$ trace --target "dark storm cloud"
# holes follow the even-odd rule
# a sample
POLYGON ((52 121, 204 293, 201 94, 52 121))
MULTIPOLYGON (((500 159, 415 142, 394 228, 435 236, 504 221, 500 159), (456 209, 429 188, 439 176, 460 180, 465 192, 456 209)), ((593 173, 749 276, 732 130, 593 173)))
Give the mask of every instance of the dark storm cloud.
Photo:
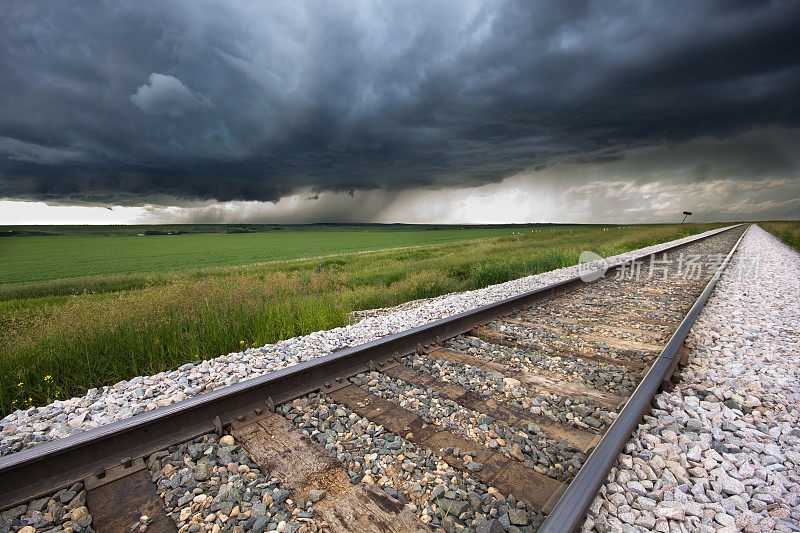
POLYGON ((428 3, 274 2, 229 4, 218 2, 29 2, 10 0, 3 5, 0 33, 0 196, 72 203, 165 204, 209 200, 276 200, 298 190, 326 191, 397 190, 424 187, 474 186, 499 180, 521 170, 572 161, 596 164, 618 160, 626 150, 709 137, 732 137, 755 129, 800 127, 800 4, 793 2, 447 2, 428 3))

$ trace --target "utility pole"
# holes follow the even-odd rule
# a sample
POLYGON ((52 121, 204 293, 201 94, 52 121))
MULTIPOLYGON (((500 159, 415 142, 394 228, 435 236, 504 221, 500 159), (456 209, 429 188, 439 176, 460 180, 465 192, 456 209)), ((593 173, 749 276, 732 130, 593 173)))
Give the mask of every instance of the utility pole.
POLYGON ((684 223, 687 217, 692 215, 692 212, 686 211, 685 210, 682 214, 684 215, 684 217, 681 223, 682 224, 684 223))

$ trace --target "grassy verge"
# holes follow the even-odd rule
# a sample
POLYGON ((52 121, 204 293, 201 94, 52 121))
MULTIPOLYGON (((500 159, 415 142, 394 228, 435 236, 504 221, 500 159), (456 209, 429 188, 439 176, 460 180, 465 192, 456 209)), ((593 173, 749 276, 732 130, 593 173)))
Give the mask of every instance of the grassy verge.
POLYGON ((773 234, 786 244, 800 251, 800 221, 773 221, 771 222, 758 222, 759 226, 773 234))
POLYGON ((38 405, 84 393, 87 389, 169 369, 189 361, 271 343, 278 340, 347 324, 351 311, 396 305, 414 299, 477 288, 527 275, 575 264, 581 251, 588 249, 608 256, 700 232, 717 226, 686 225, 682 226, 638 226, 623 228, 569 227, 523 234, 520 239, 506 237, 338 256, 170 274, 118 276, 105 283, 87 286, 84 280, 63 280, 46 284, 42 291, 30 286, 29 297, 0 300, 0 410, 4 415, 15 409, 38 405))

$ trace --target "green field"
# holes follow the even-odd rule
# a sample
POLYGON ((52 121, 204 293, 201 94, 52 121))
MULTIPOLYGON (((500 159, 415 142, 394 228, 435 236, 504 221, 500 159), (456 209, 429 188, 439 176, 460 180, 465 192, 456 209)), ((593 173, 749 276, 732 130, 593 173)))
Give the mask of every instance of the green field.
MULTIPOLYGON (((505 228, 479 229, 386 229, 371 227, 355 227, 336 231, 304 230, 279 230, 234 234, 222 233, 136 236, 74 235, 48 236, 25 236, 0 239, 0 284, 35 282, 75 277, 143 273, 160 273, 211 267, 248 265, 256 263, 401 247, 443 243, 509 235, 512 230, 505 228)), ((525 227, 515 231, 531 231, 525 227)))
POLYGON ((518 241, 509 228, 460 229, 361 227, 272 230, 250 234, 227 234, 105 237, 98 235, 17 236, 0 238, 4 257, 11 258, 2 276, 24 282, 0 285, 0 413, 85 393, 87 389, 176 367, 184 363, 349 323, 353 311, 395 305, 416 299, 476 288, 574 264, 582 250, 591 250, 607 256, 704 231, 720 225, 693 225, 609 227, 587 226, 542 227, 525 230, 518 241), (351 253, 377 247, 391 248, 380 251, 351 253), (307 254, 315 258, 277 260, 307 254), (52 278, 90 273, 94 276, 52 278), (71 243, 83 243, 80 251, 71 243))

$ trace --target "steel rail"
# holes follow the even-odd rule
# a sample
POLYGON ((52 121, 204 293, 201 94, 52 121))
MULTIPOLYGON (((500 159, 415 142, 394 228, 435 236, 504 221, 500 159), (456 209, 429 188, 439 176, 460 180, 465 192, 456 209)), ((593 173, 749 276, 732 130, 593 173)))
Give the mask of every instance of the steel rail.
MULTIPOLYGON (((566 280, 407 330, 206 393, 120 421, 15 453, 0 458, 0 510, 43 496, 94 475, 101 475, 109 469, 221 428, 238 419, 324 388, 327 384, 339 382, 395 358, 410 354, 417 348, 465 333, 476 326, 585 283, 579 275, 566 280)), ((742 225, 735 225, 714 230, 657 252, 671 251, 734 229, 742 225)), ((654 254, 643 254, 598 270, 605 272, 648 257, 654 254)))
POLYGON ((745 230, 725 258, 655 361, 601 441, 591 454, 538 531, 538 533, 566 533, 575 531, 580 527, 588 509, 594 500, 627 441, 648 409, 661 384, 670 377, 680 356, 679 352, 689 331, 747 231, 745 230))

